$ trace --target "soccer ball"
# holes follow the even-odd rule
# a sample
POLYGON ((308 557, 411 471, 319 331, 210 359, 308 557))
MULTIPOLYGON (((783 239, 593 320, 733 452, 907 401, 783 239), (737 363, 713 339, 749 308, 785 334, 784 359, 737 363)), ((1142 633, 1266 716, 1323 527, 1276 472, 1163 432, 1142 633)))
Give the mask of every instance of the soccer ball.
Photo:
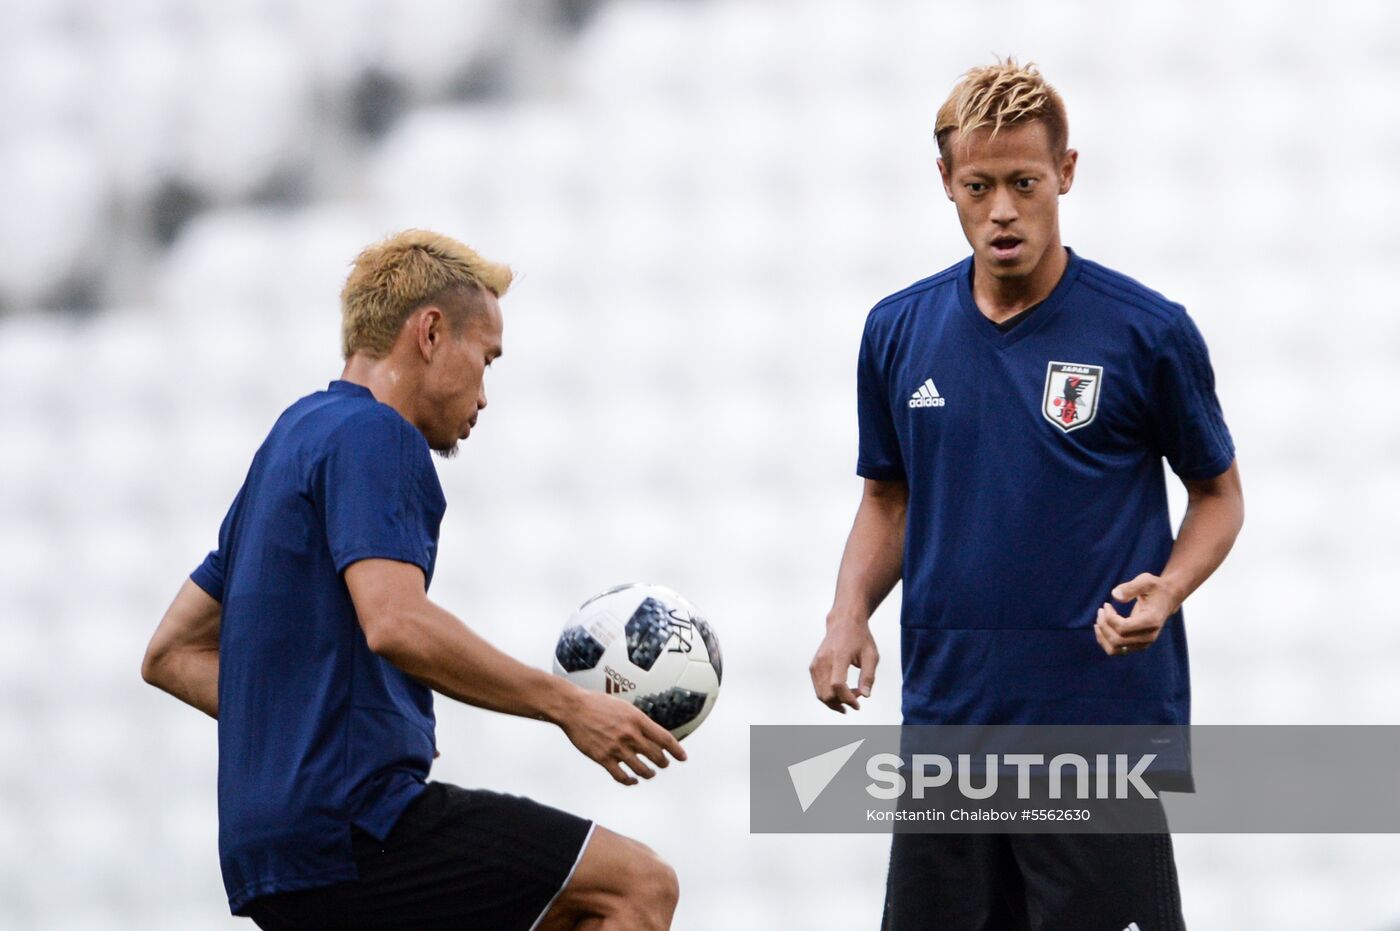
POLYGON ((567 622, 554 650, 554 672, 588 689, 627 699, 680 739, 698 728, 716 702, 722 675, 722 652, 712 627, 684 597, 669 589, 657 585, 635 583, 616 586, 584 602, 567 622))

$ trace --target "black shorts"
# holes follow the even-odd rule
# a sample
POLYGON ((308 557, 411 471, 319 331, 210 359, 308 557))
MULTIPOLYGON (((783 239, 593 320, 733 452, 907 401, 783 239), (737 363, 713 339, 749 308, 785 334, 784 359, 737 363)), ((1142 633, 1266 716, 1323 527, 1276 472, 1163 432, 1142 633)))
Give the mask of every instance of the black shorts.
POLYGON ((1170 834, 900 834, 894 834, 882 931, 1180 931, 1184 926, 1170 834))
POLYGON ((407 808, 383 842, 352 828, 358 880, 308 890, 262 896, 249 903, 244 913, 266 931, 349 931, 353 929, 493 929, 527 931, 535 926, 570 878, 592 833, 592 822, 520 797, 432 782, 407 808))

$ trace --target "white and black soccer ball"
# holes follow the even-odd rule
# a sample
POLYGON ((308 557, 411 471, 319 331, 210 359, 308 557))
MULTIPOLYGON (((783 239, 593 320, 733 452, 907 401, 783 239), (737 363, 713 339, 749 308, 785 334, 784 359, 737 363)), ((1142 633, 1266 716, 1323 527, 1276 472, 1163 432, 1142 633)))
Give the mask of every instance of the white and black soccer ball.
POLYGON ((722 658, 719 643, 711 625, 678 593, 659 585, 635 583, 616 586, 584 602, 567 622, 554 650, 554 672, 588 689, 628 700, 680 739, 695 730, 711 711, 717 699, 722 676, 722 658))

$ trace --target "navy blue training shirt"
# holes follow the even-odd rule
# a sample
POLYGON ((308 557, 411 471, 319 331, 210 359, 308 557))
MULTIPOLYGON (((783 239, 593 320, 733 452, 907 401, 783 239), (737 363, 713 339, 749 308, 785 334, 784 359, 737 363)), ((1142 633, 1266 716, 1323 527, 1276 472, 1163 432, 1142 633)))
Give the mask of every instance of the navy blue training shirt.
POLYGON ((1097 610, 1115 586, 1145 572, 1160 574, 1173 546, 1162 459, 1183 479, 1209 479, 1229 469, 1235 450, 1222 416, 1204 340, 1182 307, 1122 275, 1070 253, 1067 269, 1049 297, 1018 326, 1003 332, 980 312, 972 299, 972 258, 880 301, 868 316, 858 364, 859 474, 870 479, 907 481, 909 496, 903 570, 902 639, 905 722, 916 724, 1188 724, 1190 697, 1186 637, 1180 612, 1169 619, 1156 643, 1144 651, 1109 657, 1092 632, 1097 610))
POLYGON ((311 888, 357 877, 351 842, 352 824, 381 839, 424 785, 435 751, 432 692, 369 650, 341 573, 352 563, 372 556, 417 564, 431 581, 445 500, 423 434, 361 386, 338 380, 287 408, 259 450, 220 530, 218 546, 190 577, 221 604, 219 700, 219 843, 223 876, 232 912, 263 894, 311 888))

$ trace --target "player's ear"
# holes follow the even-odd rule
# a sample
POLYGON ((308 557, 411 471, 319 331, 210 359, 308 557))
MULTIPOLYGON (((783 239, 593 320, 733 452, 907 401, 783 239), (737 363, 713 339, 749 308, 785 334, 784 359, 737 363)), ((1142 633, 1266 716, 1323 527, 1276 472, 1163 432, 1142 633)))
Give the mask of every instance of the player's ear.
POLYGON ((433 353, 446 337, 446 321, 443 312, 435 306, 429 306, 419 311, 412 323, 419 352, 425 362, 431 360, 433 353))
POLYGON ((1074 149, 1067 149, 1062 158, 1060 168, 1060 184, 1059 193, 1063 195, 1068 193, 1071 188, 1074 179, 1077 162, 1078 152, 1074 149))
POLYGON ((945 193, 950 201, 954 200, 951 181, 951 170, 943 158, 941 157, 936 160, 945 193))

